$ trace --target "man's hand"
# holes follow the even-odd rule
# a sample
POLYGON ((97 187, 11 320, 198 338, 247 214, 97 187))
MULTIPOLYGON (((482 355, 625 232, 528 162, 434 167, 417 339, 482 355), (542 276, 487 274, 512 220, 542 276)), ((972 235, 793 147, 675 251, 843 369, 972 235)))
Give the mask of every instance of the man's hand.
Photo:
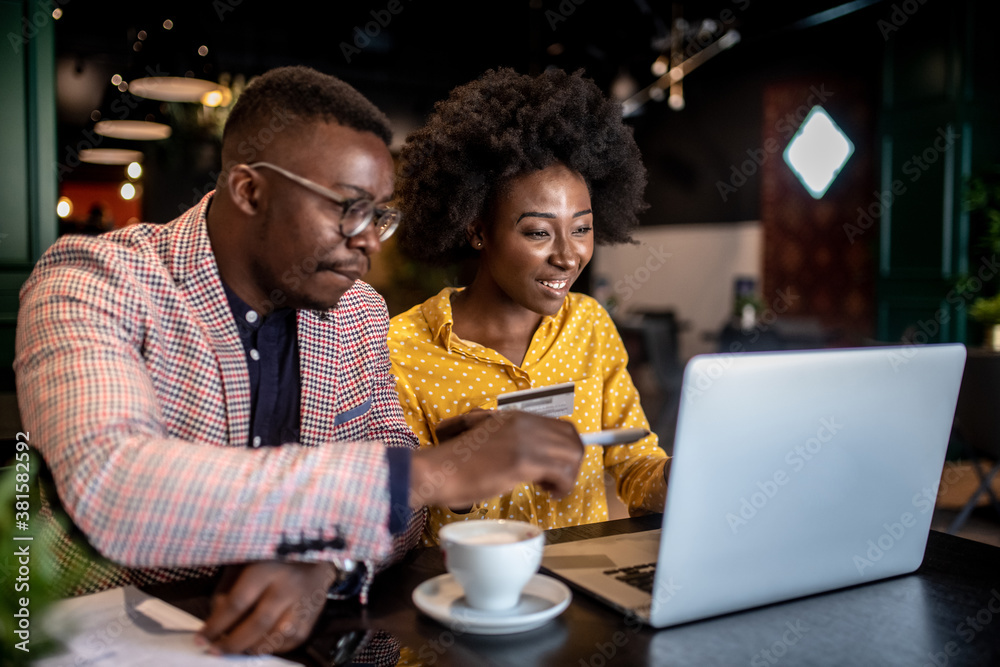
POLYGON ((227 568, 211 602, 211 614, 198 634, 221 653, 270 653, 287 652, 300 645, 309 635, 327 600, 327 592, 338 574, 331 563, 304 563, 265 561, 242 566, 232 566, 227 568))
POLYGON ((433 426, 435 435, 438 442, 442 443, 458 436, 471 428, 483 423, 489 418, 498 413, 480 408, 473 408, 471 411, 439 421, 433 426))
POLYGON ((431 505, 459 507, 508 491, 518 483, 534 481, 557 497, 565 496, 573 488, 585 451, 575 427, 568 422, 516 411, 474 411, 441 423, 437 430, 439 445, 414 453, 411 466, 410 506, 431 505), (452 437, 442 440, 444 433, 452 437))

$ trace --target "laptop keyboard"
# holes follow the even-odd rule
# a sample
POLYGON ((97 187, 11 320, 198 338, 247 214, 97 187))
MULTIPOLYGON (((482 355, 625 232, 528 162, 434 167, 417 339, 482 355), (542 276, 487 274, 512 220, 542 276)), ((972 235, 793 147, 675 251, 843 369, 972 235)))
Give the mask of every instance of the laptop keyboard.
POLYGON ((652 593, 656 566, 656 562, 649 563, 613 569, 605 570, 604 574, 611 576, 618 580, 635 587, 648 593, 652 593))

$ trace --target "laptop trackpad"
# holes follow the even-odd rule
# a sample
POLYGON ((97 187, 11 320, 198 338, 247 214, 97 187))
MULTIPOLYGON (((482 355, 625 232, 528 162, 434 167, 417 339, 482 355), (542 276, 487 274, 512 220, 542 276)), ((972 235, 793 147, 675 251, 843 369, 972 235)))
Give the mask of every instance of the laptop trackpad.
POLYGON ((551 570, 555 570, 589 568, 612 568, 617 565, 606 555, 602 554, 586 554, 584 555, 562 555, 544 556, 542 566, 551 570))

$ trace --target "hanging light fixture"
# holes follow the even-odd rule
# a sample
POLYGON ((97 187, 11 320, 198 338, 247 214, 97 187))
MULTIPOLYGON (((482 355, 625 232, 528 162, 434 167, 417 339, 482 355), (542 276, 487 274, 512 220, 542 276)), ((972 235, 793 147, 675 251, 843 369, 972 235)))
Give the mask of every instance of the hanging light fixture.
POLYGON ((132 140, 158 140, 168 138, 172 135, 172 128, 164 123, 142 120, 102 120, 95 123, 94 130, 97 134, 113 138, 132 140))
MULTIPOLYGON (((675 3, 673 7, 674 13, 674 18, 672 26, 671 51, 670 61, 672 67, 679 67, 683 61, 681 49, 687 24, 682 15, 683 11, 681 4, 675 3)), ((669 90, 668 103, 671 109, 678 111, 683 109, 685 105, 682 78, 671 82, 669 90)))
MULTIPOLYGON (((740 41, 740 34, 735 30, 730 30, 724 34, 717 40, 669 69, 665 74, 648 86, 638 92, 623 103, 623 115, 627 117, 635 113, 647 102, 651 99, 659 101, 667 97, 663 90, 680 83, 685 76, 711 58, 725 50, 729 49, 740 41)), ((676 87, 674 91, 681 92, 676 87)))
POLYGON ((163 76, 134 79, 129 84, 129 91, 136 96, 160 101, 175 102, 202 102, 207 96, 212 95, 211 99, 215 99, 215 95, 219 95, 217 104, 207 106, 218 106, 221 101, 227 98, 231 99, 231 92, 228 87, 212 81, 190 77, 163 76))
POLYGON ((93 164, 114 165, 127 165, 133 162, 141 162, 144 156, 142 151, 117 148, 93 148, 80 150, 78 156, 80 161, 93 164))

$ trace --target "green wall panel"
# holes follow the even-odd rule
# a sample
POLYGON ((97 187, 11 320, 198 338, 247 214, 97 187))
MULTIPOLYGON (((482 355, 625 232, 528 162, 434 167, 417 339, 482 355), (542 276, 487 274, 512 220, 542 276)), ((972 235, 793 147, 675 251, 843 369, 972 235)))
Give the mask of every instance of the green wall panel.
POLYGON ((12 367, 19 290, 38 257, 55 241, 58 225, 55 210, 58 188, 56 176, 55 65, 55 34, 51 2, 0 0, 0 35, 4 37, 0 53, 0 89, 4 102, 0 107, 0 237, 0 391, 13 391, 12 367))
MULTIPOLYGON (((3 92, 4 104, 0 104, 0 162, 3 176, 0 180, 0 201, 3 207, 0 226, 0 262, 28 262, 31 258, 29 218, 27 135, 27 86, 24 48, 15 48, 20 42, 15 39, 12 45, 8 37, 0 49, 0 88, 3 92)), ((22 3, 2 1, 0 5, 0 35, 21 35, 22 3)))
POLYGON ((980 268, 969 263, 975 240, 970 233, 969 214, 964 208, 964 187, 971 173, 998 161, 1000 105, 996 91, 997 40, 991 34, 999 14, 997 3, 968 1, 924 4, 888 41, 883 69, 883 101, 880 123, 882 138, 882 191, 901 183, 907 188, 905 194, 894 199, 880 230, 878 302, 878 338, 888 341, 899 340, 905 332, 923 331, 933 341, 955 341, 979 344, 979 329, 967 321, 966 306, 978 294, 958 293, 955 285, 963 273, 974 273, 980 268), (970 333, 978 339, 969 342, 970 333))

